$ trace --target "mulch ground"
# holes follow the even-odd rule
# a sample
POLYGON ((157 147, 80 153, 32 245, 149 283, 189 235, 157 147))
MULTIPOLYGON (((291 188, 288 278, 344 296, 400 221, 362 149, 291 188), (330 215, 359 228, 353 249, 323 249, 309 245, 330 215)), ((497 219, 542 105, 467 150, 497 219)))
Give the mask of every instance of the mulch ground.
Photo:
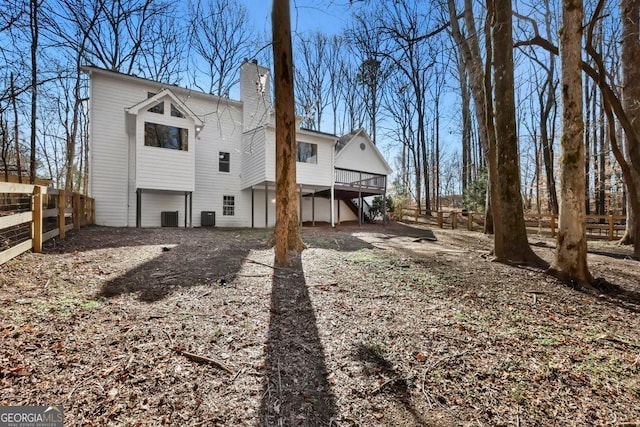
MULTIPOLYGON (((592 273, 607 280, 601 294, 589 294, 563 284, 539 270, 501 265, 490 260, 491 238, 478 233, 398 225, 304 229, 304 239, 309 247, 287 268, 274 268, 269 230, 169 229, 125 229, 89 227, 47 246, 44 254, 25 254, 0 267, 0 405, 64 405, 66 426, 115 425, 235 426, 239 425, 380 426, 473 426, 640 425, 640 270, 629 249, 606 242, 591 243, 589 261, 592 273)), ((554 242, 532 236, 535 252, 551 262, 554 242)))

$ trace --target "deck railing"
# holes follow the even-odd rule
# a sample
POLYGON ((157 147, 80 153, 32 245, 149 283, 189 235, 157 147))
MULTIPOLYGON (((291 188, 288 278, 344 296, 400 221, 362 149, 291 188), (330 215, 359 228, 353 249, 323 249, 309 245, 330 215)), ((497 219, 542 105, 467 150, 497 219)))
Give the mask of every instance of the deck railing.
POLYGON ((377 174, 353 170, 339 168, 335 168, 335 184, 352 187, 355 189, 359 188, 366 189, 384 190, 386 185, 386 176, 377 174))
POLYGON ((0 265, 17 256, 29 250, 36 252, 41 252, 43 243, 55 237, 65 238, 66 232, 72 229, 76 230, 83 226, 94 223, 95 217, 95 204, 93 199, 77 193, 67 195, 65 191, 42 186, 0 182, 0 265))

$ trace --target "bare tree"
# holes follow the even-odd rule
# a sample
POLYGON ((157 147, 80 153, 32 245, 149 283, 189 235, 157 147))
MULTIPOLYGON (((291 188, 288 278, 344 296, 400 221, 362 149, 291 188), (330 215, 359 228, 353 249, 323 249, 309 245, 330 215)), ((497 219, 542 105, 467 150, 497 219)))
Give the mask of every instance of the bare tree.
POLYGON ((453 0, 447 0, 447 4, 451 23, 451 32, 457 47, 460 49, 462 59, 469 76, 469 83, 472 95, 480 145, 483 147, 489 174, 489 182, 487 196, 486 223, 485 232, 490 233, 494 231, 493 224, 500 220, 494 216, 498 213, 497 180, 497 160, 495 150, 495 134, 493 114, 492 91, 493 91, 490 72, 491 40, 486 36, 490 33, 488 16, 485 20, 485 48, 488 53, 486 59, 482 58, 480 47, 480 37, 475 22, 472 0, 465 0, 463 15, 467 36, 464 37, 458 22, 458 14, 453 0))
POLYGON ((374 145, 377 137, 377 123, 380 117, 382 95, 385 81, 389 75, 389 65, 383 54, 383 35, 376 25, 376 16, 370 13, 355 14, 353 25, 347 32, 352 54, 357 68, 356 81, 360 90, 360 96, 368 121, 368 130, 374 145))
POLYGON ((310 129, 320 130, 324 111, 329 103, 328 95, 329 89, 329 71, 328 67, 329 57, 329 47, 330 39, 324 33, 316 32, 307 38, 299 37, 298 46, 298 64, 295 68, 296 86, 296 91, 299 110, 303 117, 303 124, 310 129))
MULTIPOLYGON (((640 211, 638 207, 640 203, 640 163, 640 71, 636 65, 640 54, 640 0, 621 0, 620 4, 622 16, 622 47, 621 56, 623 76, 623 91, 622 98, 624 109, 630 120, 629 127, 625 128, 628 156, 631 164, 630 177, 636 190, 635 201, 631 201, 628 215, 627 242, 633 236, 635 258, 640 258, 640 211)), ((631 194, 631 187, 628 182, 628 187, 631 194)), ((630 194, 631 199, 635 196, 630 194)))
POLYGON ((84 9, 77 22, 83 23, 82 31, 87 33, 86 60, 95 65, 103 68, 128 74, 137 73, 144 77, 149 77, 148 72, 141 61, 141 57, 147 51, 150 41, 155 40, 163 27, 163 19, 172 11, 171 3, 161 0, 97 0, 93 2, 81 2, 84 9), (98 16, 97 21, 93 22, 93 16, 98 16))
POLYGON ((177 84, 186 70, 186 47, 188 44, 186 30, 180 23, 182 21, 180 17, 163 16, 160 18, 162 31, 158 32, 157 37, 150 39, 148 43, 143 46, 140 62, 142 67, 146 70, 146 76, 151 79, 157 81, 170 84, 177 84))
POLYGON ((493 0, 490 9, 493 14, 492 37, 495 92, 495 120, 499 213, 500 222, 495 224, 494 251, 497 260, 507 262, 545 264, 529 247, 523 212, 522 199, 520 188, 520 174, 516 125, 514 85, 512 19, 512 7, 511 0, 493 0))
POLYGON ((335 35, 330 38, 328 48, 326 64, 325 64, 329 77, 328 89, 329 101, 331 109, 333 122, 332 132, 337 135, 338 117, 338 108, 340 107, 341 95, 341 88, 346 83, 340 74, 342 66, 342 54, 346 47, 342 36, 335 35))
POLYGON ((237 82, 236 74, 238 65, 250 54, 254 35, 249 26, 249 16, 245 7, 236 0, 198 0, 190 12, 190 24, 191 32, 190 43, 197 56, 193 62, 196 69, 206 78, 201 83, 198 78, 193 76, 193 84, 201 90, 219 96, 228 96, 230 90, 237 82))

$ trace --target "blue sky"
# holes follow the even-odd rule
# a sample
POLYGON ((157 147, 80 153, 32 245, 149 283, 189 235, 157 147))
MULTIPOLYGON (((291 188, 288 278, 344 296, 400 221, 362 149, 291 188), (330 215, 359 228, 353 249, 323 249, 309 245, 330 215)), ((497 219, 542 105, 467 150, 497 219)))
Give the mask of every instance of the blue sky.
MULTIPOLYGON (((312 32, 321 30, 322 32, 331 34, 340 33, 345 26, 351 13, 349 0, 291 0, 292 32, 312 32)), ((244 3, 253 19, 258 30, 261 31, 270 32, 272 0, 240 0, 244 3)))

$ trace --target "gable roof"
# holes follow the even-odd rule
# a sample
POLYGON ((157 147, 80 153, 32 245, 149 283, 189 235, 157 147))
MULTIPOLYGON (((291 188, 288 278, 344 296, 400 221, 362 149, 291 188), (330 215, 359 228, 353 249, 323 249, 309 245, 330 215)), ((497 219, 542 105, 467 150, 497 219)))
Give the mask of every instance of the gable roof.
POLYGON ((101 68, 94 65, 85 65, 80 67, 79 69, 90 76, 95 74, 114 79, 118 79, 156 86, 154 87, 160 86, 160 89, 167 87, 171 88, 174 93, 182 93, 187 96, 195 96, 214 100, 217 102, 223 102, 237 106, 241 106, 242 102, 241 101, 206 93, 196 89, 180 86, 176 84, 166 83, 161 82, 142 77, 137 76, 133 74, 125 74, 118 71, 101 68))
POLYGON ((359 128, 347 134, 346 134, 339 138, 335 148, 336 152, 336 154, 340 152, 346 145, 349 142, 362 130, 364 130, 363 128, 359 128))
POLYGON ((335 146, 336 154, 336 162, 338 162, 342 154, 350 151, 350 146, 356 143, 354 142, 359 139, 364 141, 363 143, 367 145, 378 159, 383 167, 387 172, 387 174, 391 174, 393 171, 382 154, 373 142, 364 128, 359 128, 339 138, 335 146))
POLYGON ((138 103, 131 107, 125 109, 126 112, 133 115, 137 115, 141 110, 145 111, 149 108, 157 104, 162 98, 167 97, 171 98, 172 101, 181 111, 194 120, 196 126, 201 127, 204 125, 203 121, 184 104, 170 89, 166 88, 152 96, 138 103))

